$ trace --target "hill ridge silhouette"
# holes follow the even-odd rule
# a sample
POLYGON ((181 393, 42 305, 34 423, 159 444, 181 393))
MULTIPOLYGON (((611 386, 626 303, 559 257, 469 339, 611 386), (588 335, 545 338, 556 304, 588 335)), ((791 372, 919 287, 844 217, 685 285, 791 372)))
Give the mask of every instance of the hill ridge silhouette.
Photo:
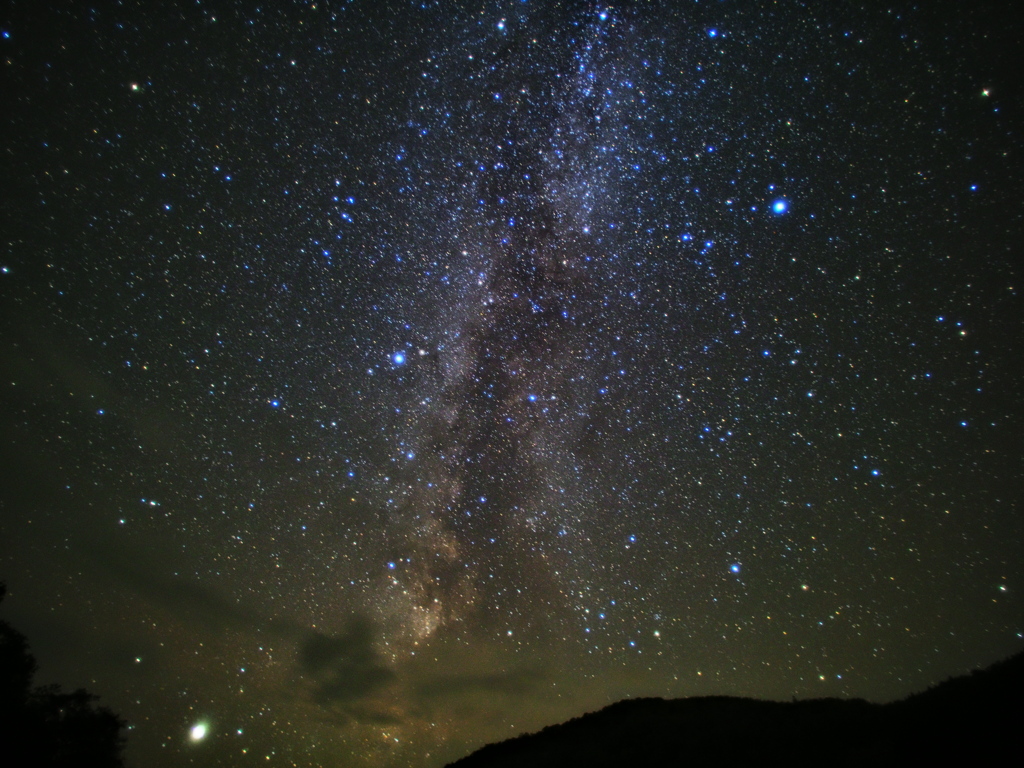
POLYGON ((582 766, 601 768, 630 765, 691 765, 713 760, 746 760, 759 765, 820 766, 823 762, 832 766, 921 764, 930 759, 974 761, 1016 753, 1020 744, 1015 730, 1024 719, 1024 651, 981 670, 951 678, 898 701, 879 705, 862 699, 820 698, 784 702, 727 696, 710 696, 675 699, 651 698, 626 699, 542 730, 485 746, 450 764, 447 768, 582 766))

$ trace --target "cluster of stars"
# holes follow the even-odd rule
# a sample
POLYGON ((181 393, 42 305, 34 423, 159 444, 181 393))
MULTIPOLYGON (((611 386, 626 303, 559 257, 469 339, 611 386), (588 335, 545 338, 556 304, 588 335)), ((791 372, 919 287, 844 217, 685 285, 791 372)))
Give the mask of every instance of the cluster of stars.
POLYGON ((671 4, 652 9, 507 1, 466 11, 455 4, 312 4, 231 11, 34 10, 2 32, 14 104, 2 280, 8 324, 6 433, 13 439, 12 565, 38 577, 38 604, 60 606, 70 626, 111 628, 81 658, 83 676, 135 725, 130 755, 145 765, 179 765, 184 744, 225 763, 439 765, 478 743, 566 718, 628 695, 852 695, 889 699, 1014 648, 1019 636, 1019 408, 1015 375, 1020 352, 1016 128, 972 36, 920 9, 758 9, 755 4, 671 4), (131 672, 99 655, 130 646, 131 672))

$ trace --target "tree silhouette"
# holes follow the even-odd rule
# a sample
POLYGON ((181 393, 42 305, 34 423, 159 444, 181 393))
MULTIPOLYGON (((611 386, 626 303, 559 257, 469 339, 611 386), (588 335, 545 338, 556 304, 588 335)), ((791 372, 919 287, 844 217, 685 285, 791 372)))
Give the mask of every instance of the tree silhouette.
MULTIPOLYGON (((32 689, 32 681, 37 668, 36 660, 29 651, 25 636, 0 619, 0 764, 31 768, 124 768, 122 754, 124 743, 122 733, 125 723, 108 708, 94 705, 97 697, 82 689, 69 693, 63 693, 57 685, 32 689)), ((0 603, 6 593, 6 585, 0 582, 0 603)))

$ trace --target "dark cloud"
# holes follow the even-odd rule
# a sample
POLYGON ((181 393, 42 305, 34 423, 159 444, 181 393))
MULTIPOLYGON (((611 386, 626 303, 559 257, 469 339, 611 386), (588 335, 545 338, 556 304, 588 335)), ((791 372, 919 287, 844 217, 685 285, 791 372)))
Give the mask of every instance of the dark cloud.
POLYGON ((84 353, 80 341, 65 334, 48 329, 38 308, 29 306, 11 327, 7 343, 0 346, 0 366, 18 385, 13 394, 27 402, 45 403, 47 407, 69 414, 76 413, 87 419, 99 410, 120 422, 142 447, 164 453, 194 447, 181 422, 166 410, 127 395, 122 386, 123 380, 109 371, 109 360, 84 353))
POLYGON ((298 656, 300 671, 315 681, 314 690, 315 699, 322 704, 351 705, 373 694, 394 678, 394 672, 384 665, 374 646, 374 633, 371 623, 363 617, 352 622, 344 633, 333 637, 320 633, 308 633, 300 642, 298 656))
POLYGON ((155 604, 171 610, 176 614, 215 630, 272 629, 279 635, 295 634, 296 629, 285 623, 267 618, 238 602, 227 598, 215 590, 195 580, 175 577, 167 577, 129 567, 117 568, 126 582, 155 604))
POLYGON ((162 577, 132 569, 123 569, 123 576, 140 592, 152 601, 211 629, 259 631, 297 644, 297 671, 313 683, 313 700, 322 705, 341 705, 347 716, 362 722, 393 723, 391 716, 362 707, 361 703, 395 678, 395 673, 386 666, 375 648, 376 629, 365 616, 355 616, 340 635, 332 635, 310 630, 296 622, 269 618, 238 601, 231 600, 195 580, 162 577))
POLYGON ((437 676, 422 682, 416 686, 416 693, 422 699, 440 698, 478 693, 513 695, 520 695, 535 690, 548 676, 539 669, 528 668, 505 673, 456 674, 437 676))

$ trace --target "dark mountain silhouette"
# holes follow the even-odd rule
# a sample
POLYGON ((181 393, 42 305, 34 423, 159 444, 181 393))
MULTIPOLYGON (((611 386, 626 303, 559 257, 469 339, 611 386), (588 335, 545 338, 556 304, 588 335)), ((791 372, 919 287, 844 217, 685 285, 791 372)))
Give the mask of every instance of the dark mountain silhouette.
MULTIPOLYGON (((81 689, 65 694, 56 685, 32 689, 32 681, 37 668, 36 660, 29 651, 25 636, 0 619, 0 765, 21 768, 123 768, 122 758, 124 722, 107 708, 94 706, 97 697, 81 689)), ((0 582, 0 602, 6 593, 6 586, 0 582)))
POLYGON ((679 766, 739 764, 793 766, 871 766, 924 765, 933 760, 950 764, 979 764, 1021 753, 1018 729, 1024 720, 1024 652, 982 671, 947 681, 900 701, 882 705, 861 700, 821 699, 786 703, 723 696, 668 700, 657 698, 626 700, 542 731, 489 745, 453 763, 448 768, 555 767, 679 766))

